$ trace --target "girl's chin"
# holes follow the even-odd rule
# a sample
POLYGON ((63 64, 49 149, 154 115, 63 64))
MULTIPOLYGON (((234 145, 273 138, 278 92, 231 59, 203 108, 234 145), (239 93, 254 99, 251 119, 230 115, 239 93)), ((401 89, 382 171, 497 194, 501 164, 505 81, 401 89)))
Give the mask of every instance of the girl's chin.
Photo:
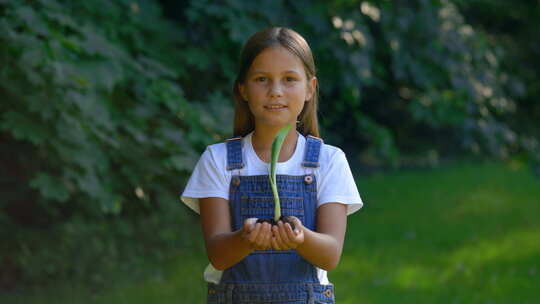
POLYGON ((271 128, 280 128, 284 127, 289 124, 292 124, 293 126, 296 124, 296 120, 289 121, 283 120, 278 121, 276 120, 267 120, 259 124, 260 127, 271 128))

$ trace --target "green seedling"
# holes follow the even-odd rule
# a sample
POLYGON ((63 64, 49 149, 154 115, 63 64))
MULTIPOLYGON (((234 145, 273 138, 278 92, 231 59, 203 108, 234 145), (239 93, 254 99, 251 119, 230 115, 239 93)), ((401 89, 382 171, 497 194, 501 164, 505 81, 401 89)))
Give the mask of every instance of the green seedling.
POLYGON ((260 220, 257 222, 269 222, 272 224, 276 224, 280 219, 284 222, 288 222, 291 226, 294 231, 295 227, 291 220, 287 217, 282 217, 281 213, 281 209, 280 200, 277 187, 276 176, 276 169, 279 156, 283 143, 292 126, 293 125, 289 124, 282 128, 278 133, 274 139, 272 144, 271 151, 271 159, 269 167, 269 181, 272 189, 274 200, 274 216, 273 220, 260 220))
POLYGON ((273 141, 271 149, 271 160, 269 168, 269 179, 272 189, 274 200, 274 206, 275 210, 274 215, 274 221, 278 221, 281 216, 281 212, 280 199, 278 194, 276 178, 276 171, 277 163, 282 146, 285 138, 291 128, 290 124, 281 129, 276 136, 273 141))

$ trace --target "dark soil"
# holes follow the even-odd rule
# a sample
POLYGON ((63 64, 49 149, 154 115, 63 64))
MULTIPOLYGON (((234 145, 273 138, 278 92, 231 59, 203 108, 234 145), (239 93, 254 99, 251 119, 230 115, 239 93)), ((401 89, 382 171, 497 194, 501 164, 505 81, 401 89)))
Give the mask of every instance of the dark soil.
MULTIPOLYGON (((279 220, 283 222, 285 225, 285 223, 289 223, 290 224, 293 231, 295 230, 295 226, 293 223, 292 219, 288 216, 281 216, 279 220)), ((271 224, 272 226, 277 225, 277 222, 272 218, 270 219, 258 219, 256 223, 263 223, 265 222, 271 224)))

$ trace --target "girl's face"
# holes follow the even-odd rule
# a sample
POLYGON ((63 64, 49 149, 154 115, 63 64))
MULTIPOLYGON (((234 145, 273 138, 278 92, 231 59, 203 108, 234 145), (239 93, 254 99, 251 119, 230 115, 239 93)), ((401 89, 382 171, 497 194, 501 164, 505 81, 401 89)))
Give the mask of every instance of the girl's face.
POLYGON ((312 98, 317 82, 315 77, 308 80, 306 74, 303 64, 299 58, 282 47, 272 47, 264 50, 253 61, 247 73, 244 83, 239 84, 239 91, 243 98, 248 104, 249 108, 255 119, 255 127, 281 127, 290 123, 294 126, 298 117, 302 110, 305 102, 312 98))

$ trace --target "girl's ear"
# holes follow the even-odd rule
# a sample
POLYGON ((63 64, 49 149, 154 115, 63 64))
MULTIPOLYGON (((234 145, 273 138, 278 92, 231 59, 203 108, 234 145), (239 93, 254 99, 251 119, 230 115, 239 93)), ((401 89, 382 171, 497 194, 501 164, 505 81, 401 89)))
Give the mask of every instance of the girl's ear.
POLYGON ((245 102, 246 101, 249 100, 247 99, 247 95, 245 91, 245 85, 241 83, 238 83, 238 87, 240 94, 245 102))
POLYGON ((316 91, 316 89, 318 84, 318 80, 314 75, 308 82, 307 84, 307 88, 306 101, 311 101, 316 91))

